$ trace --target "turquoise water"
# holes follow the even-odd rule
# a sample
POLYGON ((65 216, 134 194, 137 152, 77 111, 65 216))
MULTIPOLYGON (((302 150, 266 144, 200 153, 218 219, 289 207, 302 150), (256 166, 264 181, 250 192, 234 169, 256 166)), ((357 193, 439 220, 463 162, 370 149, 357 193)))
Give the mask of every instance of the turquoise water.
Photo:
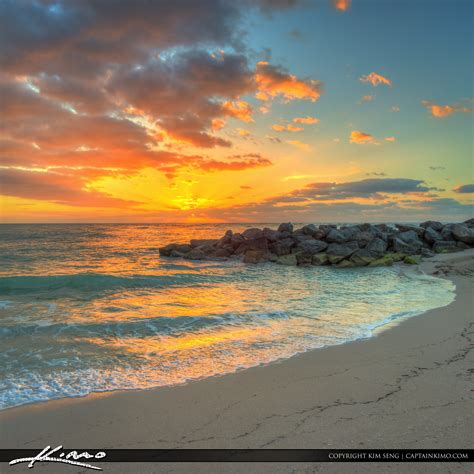
POLYGON ((374 331, 427 310, 449 304, 454 298, 454 285, 448 281, 404 272, 400 267, 382 268, 338 269, 327 267, 286 267, 273 264, 245 265, 237 261, 199 262, 159 258, 158 248, 171 242, 219 237, 229 228, 244 230, 243 225, 0 225, 0 408, 57 398, 82 396, 92 392, 122 389, 138 389, 183 383, 190 380, 223 374, 289 357, 300 352, 372 336, 374 331))

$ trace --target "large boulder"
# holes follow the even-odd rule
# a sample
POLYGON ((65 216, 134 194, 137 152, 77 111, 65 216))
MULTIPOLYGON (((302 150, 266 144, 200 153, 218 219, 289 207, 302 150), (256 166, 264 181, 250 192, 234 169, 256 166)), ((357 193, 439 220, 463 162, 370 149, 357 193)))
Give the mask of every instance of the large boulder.
POLYGON ((423 242, 418 238, 418 234, 413 230, 412 230, 399 233, 391 237, 393 250, 396 252, 403 253, 410 255, 416 254, 420 252, 423 247, 423 242))
POLYGON ((325 242, 320 240, 310 239, 312 240, 307 240, 299 243, 297 247, 296 246, 296 251, 301 251, 306 252, 312 254, 310 255, 324 251, 328 246, 329 245, 325 242))
POLYGON ((342 260, 335 266, 338 268, 352 268, 357 266, 352 261, 348 260, 342 260))
POLYGON ((215 257, 220 258, 226 258, 230 256, 232 252, 228 249, 223 247, 222 248, 218 248, 215 252, 215 257))
POLYGON ((387 242, 381 238, 377 237, 372 240, 367 244, 365 248, 370 252, 371 252, 373 256, 377 256, 381 255, 386 251, 387 247, 387 242))
POLYGON ((293 231, 293 224, 291 223, 281 223, 278 228, 278 232, 287 232, 292 233, 293 231))
POLYGON ((179 254, 185 254, 191 251, 191 246, 188 244, 173 243, 160 248, 159 247, 159 252, 161 256, 167 256, 167 257, 171 256, 175 257, 179 254))
POLYGON ((280 233, 276 230, 269 228, 265 227, 263 230, 263 234, 268 241, 270 242, 274 242, 278 240, 280 236, 280 233))
POLYGON ((442 236, 444 241, 453 241, 454 239, 453 233, 452 232, 454 225, 455 224, 448 224, 444 225, 440 232, 441 236, 442 236))
POLYGON ((223 237, 219 239, 216 246, 218 247, 216 248, 222 248, 226 247, 231 246, 231 242, 233 234, 233 232, 232 230, 228 230, 223 237))
POLYGON ((318 227, 317 227, 313 224, 309 224, 302 227, 302 232, 307 235, 309 235, 313 237, 320 232, 318 227))
POLYGON ((418 246, 418 243, 408 243, 398 238, 393 238, 392 245, 394 252, 408 255, 412 255, 420 253, 423 246, 421 243, 418 246))
POLYGON ((297 243, 301 243, 301 242, 314 240, 312 236, 305 234, 301 233, 303 232, 296 233, 298 232, 294 232, 292 237, 297 243))
POLYGON ((465 224, 469 227, 474 227, 474 218, 470 218, 472 219, 469 219, 465 221, 464 220, 464 224, 465 224))
POLYGON ((206 254, 199 248, 193 248, 191 251, 184 255, 184 258, 192 260, 201 260, 206 258, 206 254))
POLYGON ((295 241, 291 238, 286 238, 278 240, 275 242, 270 244, 269 247, 270 252, 271 252, 279 256, 290 254, 292 249, 295 245, 295 241))
POLYGON ((433 221, 429 220, 420 224, 420 227, 422 227, 426 229, 430 227, 431 228, 436 231, 441 231, 443 227, 443 225, 442 223, 438 221, 433 221))
POLYGON ((350 258, 351 262, 356 266, 362 267, 368 265, 374 261, 377 260, 378 256, 366 248, 364 248, 356 251, 352 254, 350 258))
POLYGON ((431 226, 427 227, 424 234, 424 237, 425 241, 432 245, 433 244, 438 241, 442 241, 443 239, 442 235, 436 230, 432 227, 431 226))
POLYGON ((353 253, 359 249, 357 242, 352 241, 344 244, 331 243, 328 247, 326 252, 328 256, 329 260, 331 264, 335 264, 346 258, 350 257, 353 253))
POLYGON ((348 226, 342 227, 338 230, 344 235, 346 243, 348 241, 356 241, 356 235, 360 234, 361 230, 359 226, 348 226))
POLYGON ((263 232, 261 229, 257 228, 249 228, 242 232, 242 236, 246 239, 247 239, 251 240, 260 238, 264 236, 263 232))
POLYGON ((341 244, 347 241, 347 239, 345 235, 340 231, 336 229, 332 228, 331 228, 326 235, 325 240, 330 243, 336 243, 341 244))
POLYGON ((465 224, 455 224, 452 229, 452 233, 455 240, 462 242, 469 245, 474 245, 474 229, 469 227, 465 224))
POLYGON ((192 239, 190 242, 191 247, 195 248, 207 245, 208 246, 212 246, 217 245, 217 244, 219 240, 217 239, 192 239))
POLYGON ((323 253, 318 253, 313 255, 312 258, 312 265, 328 265, 329 263, 329 259, 327 253, 321 252, 323 253))
POLYGON ((244 241, 245 243, 245 238, 239 233, 234 233, 231 238, 231 244, 234 249, 237 249, 244 241))
POLYGON ((373 240, 375 236, 375 232, 367 231, 360 231, 356 233, 355 233, 352 240, 358 241, 359 247, 364 248, 369 242, 373 240))
POLYGON ((396 224, 397 228, 403 233, 410 232, 410 231, 414 232, 420 237, 422 237, 424 233, 425 229, 422 227, 417 225, 407 224, 396 224))
POLYGON ((456 245, 456 241, 437 241, 433 246, 433 251, 437 253, 442 253, 455 252, 460 250, 456 245))
POLYGON ((259 238, 249 239, 245 239, 239 246, 235 251, 235 254, 238 255, 244 254, 248 250, 261 250, 268 253, 268 245, 267 240, 263 235, 259 238))

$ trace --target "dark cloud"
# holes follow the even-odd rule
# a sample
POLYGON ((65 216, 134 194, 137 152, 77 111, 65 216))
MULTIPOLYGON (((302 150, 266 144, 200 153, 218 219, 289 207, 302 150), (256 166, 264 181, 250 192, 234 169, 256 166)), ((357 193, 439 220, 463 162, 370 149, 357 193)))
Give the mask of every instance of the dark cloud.
POLYGON ((456 192, 462 194, 467 193, 474 193, 474 184, 466 184, 457 187, 452 190, 456 192))

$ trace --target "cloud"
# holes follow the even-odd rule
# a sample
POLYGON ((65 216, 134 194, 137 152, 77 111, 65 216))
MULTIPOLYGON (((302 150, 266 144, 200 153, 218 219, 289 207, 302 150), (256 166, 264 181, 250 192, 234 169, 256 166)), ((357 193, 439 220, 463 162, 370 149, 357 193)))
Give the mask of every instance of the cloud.
POLYGON ((244 122, 249 123, 254 121, 252 117, 252 109, 251 105, 247 102, 242 100, 238 100, 236 101, 228 101, 223 104, 223 109, 225 113, 244 122))
POLYGON ((357 144, 376 144, 378 143, 374 137, 372 135, 362 131, 352 131, 350 135, 350 143, 357 144))
POLYGON ((266 138, 273 143, 282 143, 282 140, 279 138, 274 136, 268 135, 266 135, 266 138))
POLYGON ((285 142, 293 146, 301 149, 305 151, 309 151, 311 150, 311 146, 309 144, 302 142, 298 140, 289 140, 285 142))
POLYGON ((272 124, 272 129, 278 132, 285 132, 283 131, 292 132, 300 132, 304 130, 304 128, 303 127, 299 127, 292 124, 285 125, 275 124, 273 126, 272 124))
POLYGON ((375 176, 382 177, 386 176, 386 173, 382 172, 369 172, 371 173, 366 173, 367 176, 375 176))
POLYGON ((334 7, 335 8, 339 11, 340 11, 344 12, 348 10, 351 4, 352 0, 332 0, 332 3, 334 7))
POLYGON ((239 135, 244 137, 247 136, 251 135, 250 131, 246 130, 247 129, 238 128, 237 130, 239 135))
POLYGON ((320 81, 309 79, 299 79, 295 76, 289 73, 280 67, 271 65, 267 61, 262 61, 257 64, 255 78, 258 87, 260 100, 267 100, 271 98, 282 97, 285 102, 296 100, 308 100, 315 103, 320 97, 322 93, 322 85, 320 81))
POLYGON ((433 171, 437 171, 444 170, 447 168, 443 166, 429 166, 429 169, 433 171))
POLYGON ((240 188, 244 190, 248 190, 253 189, 252 186, 245 185, 241 185, 240 188))
POLYGON ((373 85, 375 87, 381 84, 385 85, 390 86, 392 85, 392 81, 389 79, 377 73, 373 72, 369 73, 371 74, 361 76, 360 81, 365 83, 369 83, 373 85))
POLYGON ((371 101, 375 100, 375 95, 364 95, 361 99, 362 102, 373 102, 371 101))
POLYGON ((293 122, 301 124, 315 124, 319 123, 319 119, 316 118, 311 116, 308 116, 304 117, 297 117, 293 119, 293 122))
POLYGON ((388 137, 387 136, 384 140, 388 142, 395 142, 396 140, 396 138, 392 136, 388 137))
POLYGON ((422 105, 430 112, 433 117, 438 118, 444 118, 451 115, 455 113, 472 113, 474 110, 474 108, 469 106, 463 105, 462 103, 451 105, 439 105, 429 101, 422 101, 422 105))
POLYGON ((392 106, 390 110, 393 112, 397 113, 400 112, 400 107, 398 106, 392 106))
POLYGON ((38 200, 45 200, 60 204, 64 204, 85 207, 129 207, 138 204, 137 202, 114 198, 92 190, 85 189, 86 181, 82 173, 75 173, 71 171, 69 173, 49 171, 50 172, 42 172, 14 169, 0 169, 1 195, 38 200))
POLYGON ((464 194, 470 193, 474 193, 474 184, 464 184, 466 185, 461 185, 453 189, 454 192, 464 194))

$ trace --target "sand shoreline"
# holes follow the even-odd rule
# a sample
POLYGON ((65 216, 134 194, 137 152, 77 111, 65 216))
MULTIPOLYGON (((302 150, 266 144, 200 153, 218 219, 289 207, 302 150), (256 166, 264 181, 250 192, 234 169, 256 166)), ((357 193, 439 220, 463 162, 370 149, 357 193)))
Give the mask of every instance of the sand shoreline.
MULTIPOLYGON (((473 426, 472 389, 469 380, 472 375, 472 277, 474 249, 460 253, 440 255, 422 263, 418 268, 428 274, 438 270, 439 276, 448 278, 456 284, 456 299, 451 304, 408 319, 372 338, 314 350, 274 364, 176 386, 137 391, 124 391, 32 404, 9 409, 0 413, 1 448, 42 447, 47 444, 79 447, 116 448, 469 448, 473 426)), ((168 466, 171 472, 189 472, 190 466, 168 466)), ((144 472, 155 472, 151 465, 142 465, 144 472)), ((451 469, 465 470, 461 464, 451 464, 451 469)), ((222 464, 219 469, 211 472, 224 472, 222 464)), ((261 464, 256 472, 264 472, 261 464)), ((325 472, 333 468, 326 464, 325 472)))

